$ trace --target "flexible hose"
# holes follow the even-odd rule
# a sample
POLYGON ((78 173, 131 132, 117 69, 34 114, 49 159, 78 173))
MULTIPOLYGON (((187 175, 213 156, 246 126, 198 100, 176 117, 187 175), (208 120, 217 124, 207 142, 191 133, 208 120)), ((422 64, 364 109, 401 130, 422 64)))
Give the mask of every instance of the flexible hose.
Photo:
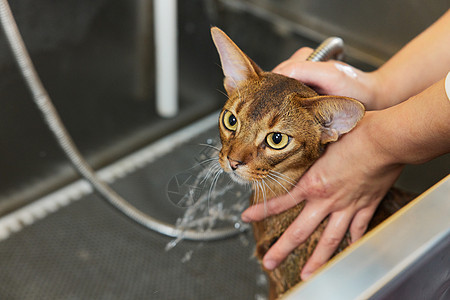
POLYGON ((212 240, 219 239, 236 234, 240 231, 233 229, 221 229, 204 232, 199 232, 192 230, 181 230, 174 227, 173 225, 162 222, 145 214, 131 205, 113 190, 105 183, 97 177, 94 171, 85 160, 80 153, 61 120, 48 94, 39 78, 22 39, 7 0, 0 0, 0 20, 9 45, 24 79, 32 95, 34 101, 41 112, 45 121, 55 137, 58 143, 75 168, 94 188, 108 203, 133 220, 147 228, 172 237, 177 237, 182 236, 186 239, 197 240, 212 240))
POLYGON ((344 43, 342 39, 338 37, 330 37, 321 43, 307 59, 309 61, 317 62, 320 61, 326 61, 333 58, 334 59, 341 60, 343 57, 343 50, 344 43))
MULTIPOLYGON (((140 211, 130 204, 114 191, 108 185, 98 178, 94 171, 80 153, 61 120, 35 69, 16 24, 7 0, 0 0, 0 21, 9 46, 11 50, 22 75, 31 93, 34 101, 41 113, 45 121, 55 137, 57 142, 80 175, 92 185, 96 191, 114 207, 131 219, 147 228, 168 236, 175 237, 181 236, 185 239, 196 240, 214 240, 224 238, 240 232, 238 229, 218 229, 202 232, 191 230, 180 230, 173 225, 162 222, 140 211)), ((315 52, 321 52, 319 59, 315 58, 313 60, 325 60, 329 58, 331 54, 335 53, 336 48, 342 48, 342 45, 337 45, 333 43, 322 49, 319 47, 315 52)))

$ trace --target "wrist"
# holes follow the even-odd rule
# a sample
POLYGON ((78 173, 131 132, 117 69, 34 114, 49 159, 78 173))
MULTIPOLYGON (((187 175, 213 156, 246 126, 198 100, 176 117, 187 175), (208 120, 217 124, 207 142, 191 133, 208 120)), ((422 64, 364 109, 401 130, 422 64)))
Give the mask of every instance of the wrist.
POLYGON ((371 94, 372 101, 370 107, 367 108, 370 110, 379 110, 384 109, 391 106, 390 101, 390 95, 388 86, 387 82, 388 83, 382 70, 379 69, 372 72, 368 73, 368 88, 371 94))
POLYGON ((404 164, 395 154, 394 150, 389 146, 393 143, 388 139, 393 136, 389 131, 393 127, 391 127, 383 121, 384 117, 384 111, 376 111, 372 112, 367 112, 361 124, 361 129, 368 145, 367 146, 368 151, 370 151, 371 162, 370 164, 376 169, 383 170, 401 166, 404 164))
POLYGON ((399 104, 380 111, 367 112, 365 118, 360 122, 365 131, 365 139, 370 145, 369 149, 375 149, 377 154, 374 158, 374 164, 382 164, 386 166, 392 165, 413 164, 420 164, 430 160, 438 156, 449 152, 450 148, 450 140, 447 135, 450 130, 450 124, 447 119, 450 114, 450 104, 444 86, 444 78, 421 93, 399 104))

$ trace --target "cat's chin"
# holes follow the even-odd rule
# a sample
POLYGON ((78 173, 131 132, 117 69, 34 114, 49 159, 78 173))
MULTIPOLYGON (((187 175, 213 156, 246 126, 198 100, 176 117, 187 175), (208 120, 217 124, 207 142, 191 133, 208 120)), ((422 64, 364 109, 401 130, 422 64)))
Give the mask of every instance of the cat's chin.
POLYGON ((227 172, 227 173, 233 181, 239 184, 243 185, 247 185, 249 182, 249 181, 243 178, 237 174, 233 172, 227 172))

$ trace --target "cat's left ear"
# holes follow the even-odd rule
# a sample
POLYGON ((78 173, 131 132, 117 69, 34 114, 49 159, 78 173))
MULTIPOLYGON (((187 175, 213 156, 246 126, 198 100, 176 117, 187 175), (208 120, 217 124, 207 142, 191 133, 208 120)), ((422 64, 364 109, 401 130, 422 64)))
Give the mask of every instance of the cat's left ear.
POLYGON ((211 34, 215 45, 219 54, 223 71, 225 76, 224 83, 224 87, 229 95, 235 91, 244 81, 251 79, 257 79, 262 71, 226 34, 223 31, 216 27, 211 27, 211 34))
POLYGON ((358 101, 352 98, 336 96, 320 96, 303 100, 307 107, 311 110, 315 117, 322 127, 322 131, 321 140, 322 144, 336 141, 341 135, 346 133, 353 129, 361 118, 364 116, 365 110, 364 106, 358 101))

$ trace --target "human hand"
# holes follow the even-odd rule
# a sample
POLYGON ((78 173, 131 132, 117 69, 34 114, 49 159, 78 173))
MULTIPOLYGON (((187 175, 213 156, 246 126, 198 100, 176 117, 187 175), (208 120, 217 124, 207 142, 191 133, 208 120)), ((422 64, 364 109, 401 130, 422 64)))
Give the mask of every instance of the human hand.
POLYGON ((369 73, 361 71, 345 63, 332 60, 324 62, 314 62, 306 61, 307 57, 314 51, 310 48, 304 47, 295 52, 289 59, 283 62, 272 71, 298 80, 314 88, 318 93, 351 97, 356 99, 363 103, 368 110, 384 108, 387 105, 381 104, 383 97, 381 94, 382 86, 376 72, 369 73))
POLYGON ((352 242, 357 240, 363 235, 376 208, 387 191, 401 173, 402 165, 392 164, 393 159, 376 141, 371 140, 370 129, 371 116, 379 112, 368 112, 356 127, 350 132, 345 135, 336 143, 329 145, 324 155, 308 170, 289 194, 271 200, 266 203, 252 206, 242 213, 242 219, 247 222, 261 220, 270 215, 274 215, 290 208, 294 205, 291 197, 295 198, 296 202, 306 201, 304 208, 296 219, 266 254, 262 261, 266 269, 273 269, 285 259, 289 253, 305 241, 322 221, 329 215, 329 221, 312 255, 304 267, 301 274, 303 280, 307 279, 312 272, 328 261, 339 245, 349 227, 352 242))

